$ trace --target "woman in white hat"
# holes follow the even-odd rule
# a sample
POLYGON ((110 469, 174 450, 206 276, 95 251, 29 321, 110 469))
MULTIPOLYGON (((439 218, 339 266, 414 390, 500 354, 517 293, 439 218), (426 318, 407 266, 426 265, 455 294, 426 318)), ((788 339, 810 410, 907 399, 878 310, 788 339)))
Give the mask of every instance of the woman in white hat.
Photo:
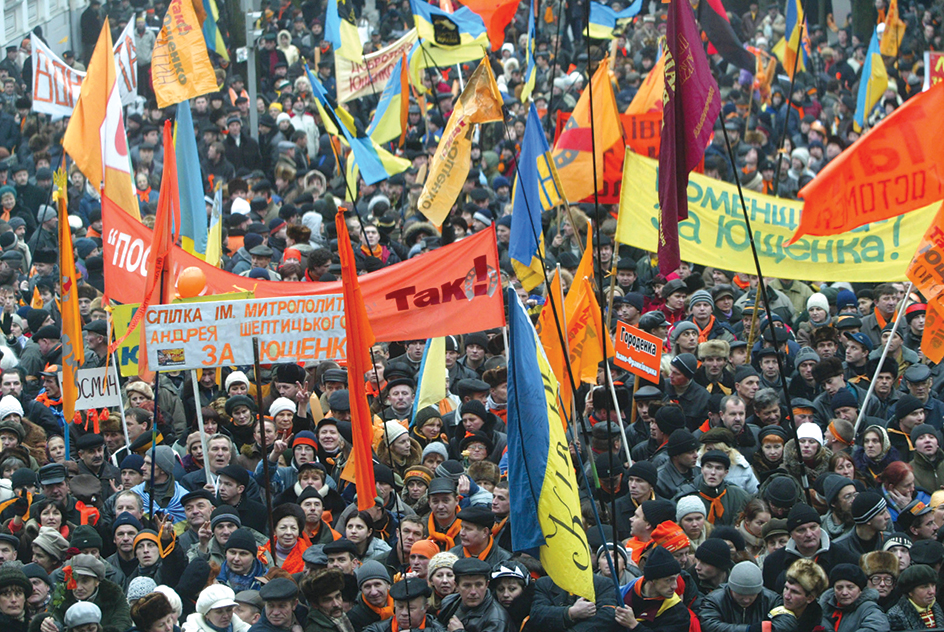
POLYGON ((250 626, 234 615, 236 604, 234 591, 226 585, 214 584, 203 589, 196 600, 196 612, 188 616, 182 627, 183 632, 246 632, 250 626))

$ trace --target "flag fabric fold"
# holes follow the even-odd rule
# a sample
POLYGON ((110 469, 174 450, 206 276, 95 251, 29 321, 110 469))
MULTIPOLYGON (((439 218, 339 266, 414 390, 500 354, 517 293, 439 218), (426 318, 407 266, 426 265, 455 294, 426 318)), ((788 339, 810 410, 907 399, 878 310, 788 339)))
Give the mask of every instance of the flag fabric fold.
POLYGON ((528 118, 517 164, 517 174, 513 194, 513 205, 509 244, 509 254, 514 269, 525 290, 529 291, 544 282, 544 242, 542 224, 542 213, 553 209, 564 201, 562 189, 537 109, 532 102, 529 109, 528 118))
POLYGON ((424 408, 435 405, 447 397, 447 373, 445 369, 446 337, 438 337, 427 340, 416 381, 416 395, 410 423, 411 427, 417 413, 424 408))
MULTIPOLYGON (((622 141, 622 128, 615 97, 609 74, 609 60, 604 58, 594 73, 589 86, 585 88, 563 130, 556 140, 552 154, 567 199, 575 203, 594 195, 594 163, 597 171, 597 183, 602 186, 604 179, 605 153, 622 141), (590 108, 590 94, 593 90, 593 113, 590 108), (596 124, 591 127, 591 116, 596 124)), ((623 150, 621 145, 618 149, 621 154, 623 150)))
POLYGON ((699 0, 697 11, 697 19, 710 43, 726 61, 753 74, 755 65, 753 56, 746 50, 734 31, 727 17, 727 13, 721 0, 699 0))
POLYGON ((376 142, 381 144, 400 138, 402 143, 406 129, 409 103, 409 69, 405 54, 402 54, 394 67, 381 95, 372 120, 367 130, 367 134, 376 142))
POLYGON ((436 151, 430 162, 428 176, 416 206, 435 226, 440 226, 453 207, 471 166, 471 132, 475 124, 503 120, 502 104, 503 100, 487 57, 478 66, 465 86, 447 123, 436 151))
POLYGON ((221 261, 222 237, 222 210, 223 206, 222 195, 222 187, 220 183, 216 188, 214 195, 214 199, 209 224, 208 239, 205 259, 207 263, 215 267, 220 267, 221 261))
POLYGON ((785 19, 785 36, 773 46, 772 51, 780 60, 789 77, 793 77, 796 72, 805 71, 809 65, 809 52, 810 44, 801 0, 787 0, 785 19))
POLYGON ((180 223, 181 245, 184 250, 201 258, 206 258, 208 238, 208 229, 206 208, 199 156, 197 151, 196 138, 193 132, 193 120, 189 100, 185 100, 178 104, 174 136, 174 151, 177 164, 177 171, 180 177, 179 187, 180 205, 180 223))
POLYGON ((643 114, 653 111, 661 111, 663 107, 663 98, 665 82, 665 56, 660 54, 656 62, 640 86, 624 114, 643 114))
POLYGON ((356 23, 355 10, 351 0, 329 0, 326 14, 325 37, 331 44, 336 54, 352 61, 360 61, 363 57, 363 47, 356 23))
POLYGON ((718 87, 711 73, 690 6, 683 2, 673 2, 669 4, 666 37, 662 44, 665 61, 665 92, 659 163, 658 183, 660 206, 660 224, 658 254, 660 272, 668 276, 680 266, 678 223, 688 218, 687 190, 689 174, 700 162, 708 145, 714 123, 722 108, 718 87))
POLYGON ((219 12, 216 0, 202 0, 203 7, 206 15, 202 25, 202 30, 207 49, 214 52, 218 55, 225 61, 229 61, 229 57, 225 41, 218 25, 219 12))
POLYGON ((61 341, 62 347, 62 376, 61 381, 63 416, 66 423, 72 422, 75 412, 75 403, 78 398, 77 373, 84 360, 83 321, 79 311, 77 275, 67 206, 68 202, 67 189, 68 183, 66 171, 62 167, 55 175, 58 217, 59 245, 60 303, 62 329, 61 341))
POLYGON ((454 12, 450 13, 421 0, 410 0, 416 28, 420 38, 429 42, 440 48, 451 48, 473 44, 485 47, 490 46, 487 29, 481 17, 466 7, 461 7, 454 12))
POLYGON ((508 478, 511 513, 515 518, 511 523, 513 548, 539 557, 544 569, 553 581, 566 592, 594 601, 593 573, 588 542, 581 524, 579 492, 557 401, 558 386, 528 315, 512 287, 506 290, 509 317, 508 404, 507 415, 508 437, 508 478))
POLYGON ((891 0, 888 6, 885 22, 885 27, 881 39, 881 55, 891 57, 897 57, 899 52, 899 48, 904 37, 906 29, 906 23, 899 17, 898 0, 891 0))
POLYGON ((370 350, 375 341, 367 315, 357 274, 356 262, 343 212, 339 211, 335 220, 337 231, 345 311, 345 324, 351 417, 358 510, 366 510, 375 506, 376 491, 372 455, 373 432, 372 417, 368 405, 364 377, 373 364, 370 358, 370 350))
POLYGON ((521 103, 527 103, 535 87, 537 75, 536 68, 536 61, 534 56, 536 41, 536 23, 535 6, 539 0, 528 0, 529 4, 529 9, 526 52, 525 69, 523 75, 524 84, 520 96, 521 103))
POLYGON ((876 28, 873 32, 861 71, 855 111, 853 119, 859 130, 865 128, 869 116, 873 109, 880 100, 888 86, 888 76, 880 47, 879 36, 876 28))
POLYGON ((128 144, 122 114, 119 90, 117 86, 117 69, 114 56, 109 22, 106 17, 89 65, 90 70, 81 84, 80 95, 62 141, 63 148, 75 162, 94 187, 103 187, 103 194, 128 214, 140 220, 140 212, 132 179, 128 144))
POLYGON ((164 19, 164 24, 156 40, 152 56, 151 71, 155 96, 159 107, 163 108, 205 94, 218 91, 216 76, 209 58, 202 28, 191 0, 171 0, 164 19))
POLYGON ((514 17, 519 4, 519 0, 465 0, 462 4, 481 18, 486 28, 492 51, 498 51, 504 42, 506 29, 514 17))
POLYGON ((614 39, 617 25, 620 20, 628 20, 638 14, 642 7, 642 0, 636 0, 628 7, 618 12, 608 6, 594 0, 590 0, 589 22, 584 31, 584 35, 593 39, 614 39))

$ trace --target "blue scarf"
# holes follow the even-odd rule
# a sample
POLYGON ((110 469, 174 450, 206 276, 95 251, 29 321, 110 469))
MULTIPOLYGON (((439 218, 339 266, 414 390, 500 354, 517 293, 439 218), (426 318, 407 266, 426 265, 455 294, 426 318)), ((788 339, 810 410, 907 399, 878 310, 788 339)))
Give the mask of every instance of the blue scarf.
POLYGON ((244 590, 259 590, 262 585, 256 578, 265 575, 266 571, 265 565, 260 561, 256 559, 253 567, 249 573, 245 575, 240 575, 232 572, 225 560, 217 577, 219 583, 228 585, 233 591, 237 593, 244 590))

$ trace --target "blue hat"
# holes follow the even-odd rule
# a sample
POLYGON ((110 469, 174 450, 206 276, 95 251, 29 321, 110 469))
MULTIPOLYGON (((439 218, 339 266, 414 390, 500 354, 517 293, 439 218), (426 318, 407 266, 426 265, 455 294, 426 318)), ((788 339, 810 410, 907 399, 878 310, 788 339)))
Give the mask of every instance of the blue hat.
POLYGON ((121 512, 115 519, 112 525, 112 531, 113 533, 121 526, 129 525, 134 527, 140 532, 143 528, 142 524, 133 514, 126 512, 121 512))
POLYGON ((512 223, 512 219, 510 215, 504 215, 496 221, 496 225, 504 226, 510 228, 512 223))
POLYGON ((858 305, 856 295, 851 291, 847 289, 840 289, 837 294, 836 301, 837 310, 841 311, 845 307, 850 306, 857 307, 858 305))
POLYGON ((511 187, 510 181, 506 177, 499 175, 494 178, 492 182, 492 188, 495 190, 502 187, 511 187))
POLYGON ((144 465, 144 458, 137 454, 129 454, 120 462, 120 470, 132 469, 140 472, 144 465))
POLYGON ((857 332, 853 333, 845 333, 846 338, 860 344, 865 348, 867 352, 871 352, 874 346, 869 336, 862 332, 857 332))

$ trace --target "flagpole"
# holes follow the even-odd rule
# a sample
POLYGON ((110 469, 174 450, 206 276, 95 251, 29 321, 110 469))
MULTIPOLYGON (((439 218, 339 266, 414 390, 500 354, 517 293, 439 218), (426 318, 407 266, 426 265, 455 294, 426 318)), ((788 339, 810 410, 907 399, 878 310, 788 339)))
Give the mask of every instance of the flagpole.
MULTIPOLYGON (((204 465, 207 483, 211 483, 213 479, 209 466, 206 437, 204 426, 204 421, 200 399, 198 380, 195 369, 191 369, 190 373, 191 377, 191 382, 194 393, 195 408, 202 449, 204 465)), ((264 427, 260 427, 260 435, 264 435, 264 427)), ((263 456, 265 459, 265 453, 263 447, 263 456)))
MULTIPOLYGON (((121 418, 120 420, 120 424, 122 428, 125 440, 126 447, 130 450, 131 443, 125 421, 125 412, 124 401, 119 392, 119 406, 121 418)), ((112 355, 113 362, 112 362, 115 373, 116 385, 120 384, 120 375, 117 364, 118 362, 117 353, 112 355)), ((109 341, 110 339, 110 332, 109 334, 109 341)))
MULTIPOLYGON (((786 114, 776 154, 777 163, 774 178, 773 196, 779 197, 779 187, 781 171, 783 147, 791 114, 792 106, 791 100, 798 71, 797 67, 801 58, 802 52, 799 48, 796 52, 797 56, 794 60, 793 71, 790 82, 789 93, 786 97, 785 108, 786 114)), ((804 19, 800 20, 797 15, 799 32, 798 46, 802 48, 803 36, 803 30, 806 23, 806 0, 802 0, 801 7, 804 19)), ((737 167, 729 146, 729 155, 732 155, 731 165, 736 177, 737 167)), ((752 249, 754 249, 753 235, 750 233, 752 249)), ((726 129, 724 133, 726 144, 728 141, 726 129)), ((744 203, 742 194, 742 205, 744 203)), ((755 250, 755 261, 757 259, 755 250)), ((739 187, 740 180, 738 176, 739 187)))
POLYGON ((858 430, 862 421, 865 416, 869 400, 873 393, 878 376, 882 369, 888 354, 891 342, 897 331, 907 304, 907 299, 914 286, 913 282, 909 281, 905 296, 900 305, 888 339, 883 347, 883 351, 874 372, 862 406, 861 406, 855 423, 853 437, 858 436, 858 430))
MULTIPOLYGON (((276 540, 273 519, 269 464, 269 457, 267 453, 266 436, 264 423, 262 389, 263 382, 261 371, 259 343, 258 337, 252 337, 253 353, 254 375, 256 383, 256 393, 257 419, 259 424, 260 446, 262 456, 265 487, 263 491, 268 515, 269 539, 271 558, 274 567, 279 567, 276 550, 276 540)), ((204 451, 204 460, 206 465, 209 458, 204 451)))
MULTIPOLYGON (((741 184, 739 172, 735 168, 734 173, 747 233, 749 237, 754 263, 758 278, 758 284, 755 294, 755 316, 758 308, 758 301, 762 297, 774 348, 777 349, 777 339, 773 317, 767 294, 767 289, 760 263, 753 232, 741 184)), ((795 424, 787 378, 784 369, 784 363, 781 352, 777 350, 776 357, 783 395, 787 409, 787 418, 789 429, 795 444, 799 450, 797 429, 795 424)), ((812 505, 812 499, 806 464, 799 458, 802 486, 805 491, 808 504, 812 505)), ((726 127, 722 124, 722 131, 726 146, 729 159, 733 162, 735 158, 726 127)), ((761 345, 763 345, 763 336, 761 336, 761 345)))

